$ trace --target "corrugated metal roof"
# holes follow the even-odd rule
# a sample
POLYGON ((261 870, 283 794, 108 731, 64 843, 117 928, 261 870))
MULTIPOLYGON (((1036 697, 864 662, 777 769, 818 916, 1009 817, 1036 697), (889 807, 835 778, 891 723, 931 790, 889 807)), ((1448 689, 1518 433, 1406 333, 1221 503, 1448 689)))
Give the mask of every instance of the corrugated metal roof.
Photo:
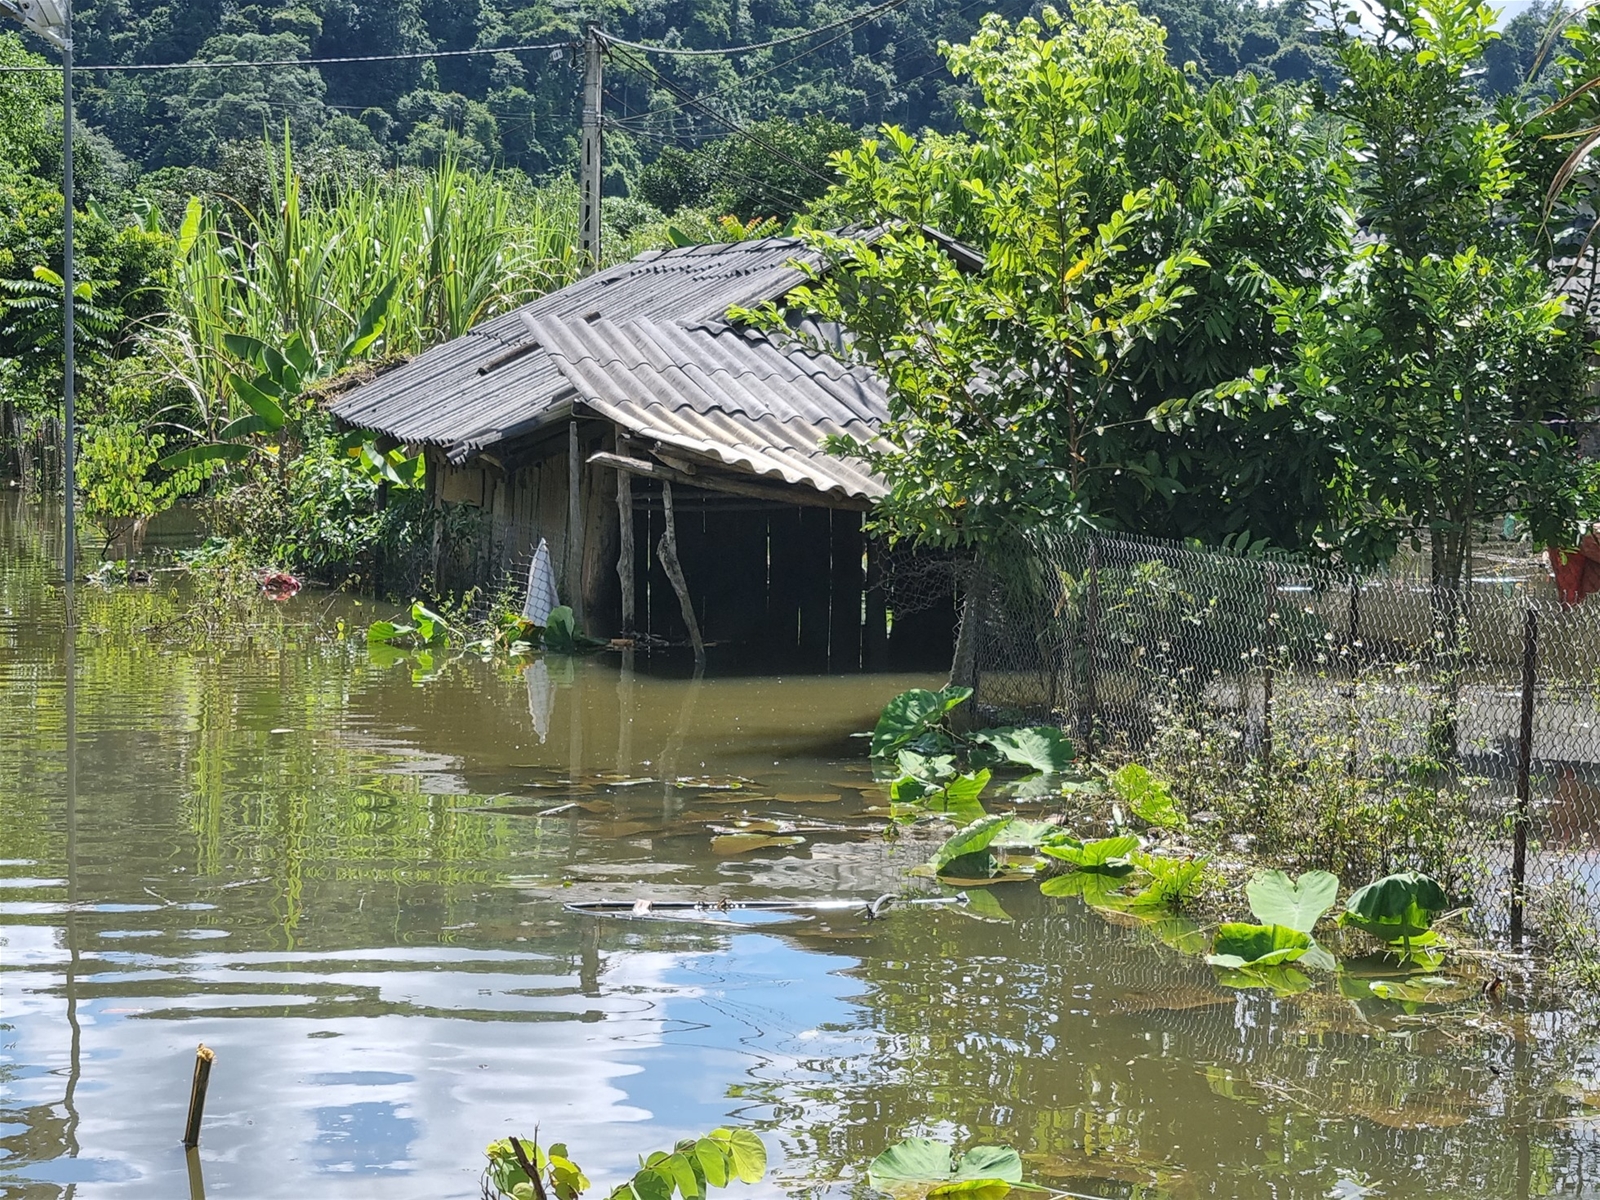
POLYGON ((667 321, 568 321, 530 316, 525 319, 531 335, 558 366, 578 396, 588 406, 638 435, 720 461, 736 469, 848 497, 876 498, 887 488, 859 462, 824 451, 822 441, 833 434, 871 442, 887 414, 884 388, 876 375, 793 345, 777 345, 759 333, 697 322, 693 328, 667 321))
POLYGON ((541 348, 480 374, 480 369, 529 340, 523 317, 582 323, 594 316, 612 322, 638 321, 723 326, 727 308, 780 298, 805 278, 793 262, 815 263, 815 255, 798 239, 772 238, 652 252, 588 277, 517 310, 489 320, 463 336, 425 351, 409 362, 337 398, 330 411, 351 425, 390 434, 405 442, 441 446, 457 463, 499 442, 519 436, 562 414, 575 396, 564 374, 541 348))

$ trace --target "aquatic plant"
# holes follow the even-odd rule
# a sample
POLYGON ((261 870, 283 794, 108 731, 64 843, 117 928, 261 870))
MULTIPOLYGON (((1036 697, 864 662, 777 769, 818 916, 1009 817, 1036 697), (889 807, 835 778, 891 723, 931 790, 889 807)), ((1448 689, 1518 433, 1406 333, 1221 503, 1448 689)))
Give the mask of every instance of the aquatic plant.
POLYGON ((1129 856, 1140 848, 1141 842, 1137 835, 1124 834, 1106 838, 1081 841, 1066 835, 1057 841, 1039 846, 1041 853, 1067 863, 1076 871, 1126 877, 1134 871, 1135 865, 1129 856))
POLYGON ((1137 909, 1179 910, 1200 895, 1208 860, 1202 857, 1183 858, 1135 853, 1131 857, 1136 867, 1150 877, 1149 881, 1143 889, 1129 898, 1130 908, 1137 909))
MULTIPOLYGON (((747 1130, 719 1128, 702 1137, 680 1140, 670 1152, 656 1152, 641 1160, 640 1170, 610 1193, 608 1200, 671 1200, 675 1194, 685 1200, 697 1200, 713 1188, 725 1187, 735 1180, 749 1184, 759 1182, 766 1174, 767 1154, 759 1136, 747 1130)), ((561 1144, 552 1144, 546 1152, 537 1142, 513 1137, 491 1143, 485 1150, 489 1160, 484 1176, 484 1194, 492 1200, 552 1200, 576 1200, 591 1184, 561 1144)))
POLYGON ((971 1147, 957 1159, 953 1146, 923 1138, 908 1138, 881 1153, 868 1165, 868 1182, 872 1188, 904 1200, 960 1196, 964 1200, 1000 1200, 1015 1186, 1022 1185, 1022 1161, 1018 1152, 1009 1147, 986 1145, 971 1147))
POLYGON ((1413 947, 1431 945, 1439 939, 1432 927, 1434 919, 1449 908, 1449 900, 1443 888, 1430 876, 1415 872, 1404 872, 1390 875, 1366 885, 1350 896, 1339 918, 1340 926, 1354 927, 1387 944, 1401 947, 1407 955, 1413 947))
MULTIPOLYGON (((972 688, 948 687, 937 692, 921 689, 912 689, 897 695, 886 704, 873 731, 870 754, 875 758, 886 757, 916 743, 927 735, 940 733, 947 714, 972 696, 972 688)), ((936 744, 949 742, 948 735, 931 739, 936 744)))
POLYGON ((408 610, 409 622, 384 620, 372 622, 367 628, 366 639, 369 645, 384 645, 397 647, 423 647, 447 640, 451 627, 445 620, 418 600, 414 600, 408 610))
POLYGON ((1110 774, 1107 781, 1113 793, 1125 803, 1134 817, 1149 827, 1179 830, 1187 828, 1188 821, 1167 785, 1153 776, 1147 768, 1139 764, 1129 762, 1110 774))
POLYGON ((1264 924, 1275 925, 1311 935, 1317 922, 1335 904, 1339 883, 1338 877, 1326 871, 1309 871, 1292 880, 1281 870, 1268 870, 1257 873, 1246 885, 1245 891, 1252 913, 1264 924))

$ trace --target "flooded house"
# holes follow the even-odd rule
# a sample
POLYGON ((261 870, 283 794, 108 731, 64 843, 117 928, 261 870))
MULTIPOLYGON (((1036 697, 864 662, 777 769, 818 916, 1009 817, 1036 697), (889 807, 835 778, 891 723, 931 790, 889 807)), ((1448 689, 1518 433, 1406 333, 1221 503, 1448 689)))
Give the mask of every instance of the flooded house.
POLYGON ((887 412, 883 383, 869 370, 730 321, 729 308, 779 300, 806 277, 797 263, 815 259, 797 239, 771 238, 648 252, 489 321, 332 400, 337 419, 425 453, 430 502, 445 516, 433 549, 436 577, 458 583, 523 575, 540 540, 549 544, 559 595, 590 634, 728 647, 734 659, 832 670, 948 667, 955 623, 954 572, 947 563, 889 560, 885 546, 864 534, 862 517, 886 488, 861 460, 833 453, 824 444, 835 436, 871 442, 887 412))

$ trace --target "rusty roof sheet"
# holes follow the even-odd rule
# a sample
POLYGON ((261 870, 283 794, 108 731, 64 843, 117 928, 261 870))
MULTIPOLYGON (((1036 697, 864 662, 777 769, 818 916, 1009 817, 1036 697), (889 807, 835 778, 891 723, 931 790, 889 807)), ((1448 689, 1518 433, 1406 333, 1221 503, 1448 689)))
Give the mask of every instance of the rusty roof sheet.
POLYGON ((885 391, 877 375, 794 344, 778 345, 760 333, 729 326, 639 319, 617 322, 604 319, 571 321, 526 316, 527 330, 559 368, 582 403, 634 433, 750 473, 844 497, 877 498, 887 491, 882 481, 866 470, 863 462, 826 452, 822 441, 832 435, 882 445, 875 434, 887 416, 885 391))
POLYGON ((796 238, 772 238, 647 253, 553 292, 516 311, 498 316, 335 400, 330 411, 350 425, 392 435, 406 443, 439 445, 458 463, 495 444, 526 434, 565 414, 576 396, 565 374, 542 348, 490 367, 529 339, 523 316, 567 322, 608 321, 676 322, 686 326, 723 327, 728 307, 780 298, 806 277, 794 263, 814 264, 816 255, 796 238))

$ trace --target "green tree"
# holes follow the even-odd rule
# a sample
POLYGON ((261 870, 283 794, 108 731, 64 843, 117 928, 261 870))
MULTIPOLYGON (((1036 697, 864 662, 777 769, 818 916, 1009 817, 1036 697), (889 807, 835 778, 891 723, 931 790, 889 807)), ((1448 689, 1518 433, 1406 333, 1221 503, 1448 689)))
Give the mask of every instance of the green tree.
POLYGON ((1515 210, 1514 135, 1484 104, 1474 78, 1493 36, 1493 10, 1479 0, 1389 0, 1374 31, 1342 24, 1337 51, 1346 76, 1330 106, 1346 125, 1348 150, 1364 165, 1355 194, 1370 235, 1338 272, 1320 283, 1280 288, 1279 324, 1298 332, 1294 362, 1281 376, 1294 398, 1324 424, 1339 457, 1331 483, 1338 507, 1329 534, 1355 562, 1382 561, 1403 541, 1428 545, 1435 587, 1449 593, 1463 582, 1475 522, 1511 512, 1529 521, 1536 542, 1560 544, 1593 502, 1590 473, 1578 457, 1574 421, 1589 409, 1582 328, 1569 317, 1515 210))
POLYGON ((1319 523, 1325 466, 1320 435, 1290 409, 1221 403, 1187 408, 1180 420, 1151 422, 1151 410, 1263 369, 1289 352, 1269 308, 1271 279, 1334 262, 1345 234, 1340 207, 1346 188, 1340 160, 1308 129, 1304 106, 1247 79, 1204 87, 1165 59, 1161 27, 1127 6, 1096 2, 1012 26, 992 17, 970 44, 948 49, 952 72, 977 88, 968 137, 911 136, 899 131, 835 161, 845 180, 824 204, 825 220, 891 228, 878 242, 817 236, 833 270, 797 299, 851 329, 854 353, 890 380, 889 449, 867 450, 866 459, 892 482, 883 514, 900 533, 935 543, 1004 541, 1027 527, 1081 519, 1146 532, 1211 537, 1245 533, 1293 544, 1319 523), (955 251, 928 230, 936 228, 977 252, 955 251))

